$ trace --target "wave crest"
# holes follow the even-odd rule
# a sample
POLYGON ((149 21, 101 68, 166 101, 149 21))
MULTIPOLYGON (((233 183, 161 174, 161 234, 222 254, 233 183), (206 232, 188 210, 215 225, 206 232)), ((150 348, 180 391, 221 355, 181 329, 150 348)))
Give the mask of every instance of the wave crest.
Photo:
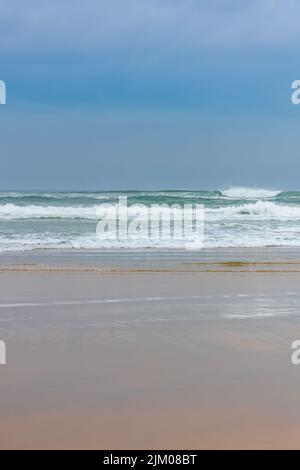
POLYGON ((272 190, 260 188, 235 187, 233 187, 226 190, 222 191, 222 194, 226 197, 236 199, 258 199, 271 198, 276 196, 280 194, 282 192, 277 190, 272 190))
POLYGON ((237 206, 233 206, 214 209, 206 209, 206 215, 210 218, 223 219, 228 220, 238 218, 256 218, 284 220, 300 220, 300 206, 289 206, 276 204, 270 201, 258 201, 255 203, 250 203, 237 206))
POLYGON ((25 219, 38 219, 47 218, 70 219, 97 219, 97 210, 98 206, 89 207, 51 206, 28 205, 24 206, 20 206, 12 204, 4 204, 0 206, 0 219, 8 220, 25 219))

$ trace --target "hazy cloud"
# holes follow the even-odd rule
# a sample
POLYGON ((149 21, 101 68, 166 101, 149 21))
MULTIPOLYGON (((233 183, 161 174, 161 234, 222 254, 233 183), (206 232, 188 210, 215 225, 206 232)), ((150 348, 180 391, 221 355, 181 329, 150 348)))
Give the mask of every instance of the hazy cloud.
POLYGON ((146 50, 153 47, 159 47, 161 52, 175 50, 181 47, 186 51, 209 47, 238 48, 248 46, 265 46, 288 45, 296 48, 296 42, 300 37, 300 29, 298 17, 299 2, 295 0, 230 0, 224 1, 214 0, 88 0, 84 2, 76 0, 52 0, 51 2, 38 0, 28 0, 24 3, 19 0, 2 1, 0 16, 0 43, 3 51, 24 50, 60 50, 89 52, 128 48, 136 50, 146 50))

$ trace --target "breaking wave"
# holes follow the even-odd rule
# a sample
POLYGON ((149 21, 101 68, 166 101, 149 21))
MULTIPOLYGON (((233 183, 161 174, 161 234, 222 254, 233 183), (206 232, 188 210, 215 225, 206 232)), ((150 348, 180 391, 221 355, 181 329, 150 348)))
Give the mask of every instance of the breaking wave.
POLYGON ((233 187, 226 190, 223 190, 222 193, 225 197, 227 197, 235 199, 253 199, 268 198, 272 198, 280 194, 282 192, 277 190, 261 189, 257 188, 237 187, 233 187))
POLYGON ((206 214, 211 218, 223 218, 226 220, 236 218, 251 218, 287 220, 300 220, 300 206, 294 206, 281 205, 268 201, 256 201, 258 202, 244 204, 236 206, 230 206, 206 210, 206 214))

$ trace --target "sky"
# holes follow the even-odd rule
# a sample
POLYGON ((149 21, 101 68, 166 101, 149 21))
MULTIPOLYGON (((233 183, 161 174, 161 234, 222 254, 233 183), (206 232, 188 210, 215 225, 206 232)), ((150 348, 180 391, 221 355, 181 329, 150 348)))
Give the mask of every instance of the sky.
POLYGON ((7 104, 0 107, 0 189, 115 189, 213 189, 231 186, 251 186, 281 189, 300 189, 300 107, 291 103, 291 82, 300 78, 300 45, 299 2, 293 0, 88 0, 84 2, 75 0, 0 0, 0 78, 7 83, 7 104))

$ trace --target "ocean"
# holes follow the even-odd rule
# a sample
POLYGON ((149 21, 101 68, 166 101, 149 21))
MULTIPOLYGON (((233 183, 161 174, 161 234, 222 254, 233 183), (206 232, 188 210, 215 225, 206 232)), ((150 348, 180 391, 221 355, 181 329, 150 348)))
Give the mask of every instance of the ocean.
POLYGON ((70 192, 56 191, 0 191, 0 252, 16 252, 28 250, 43 249, 114 250, 172 249, 183 248, 182 242, 173 239, 150 241, 148 237, 132 241, 116 242, 110 241, 109 245, 95 234, 98 218, 96 210, 103 203, 117 204, 119 196, 128 196, 128 206, 135 204, 143 204, 149 207, 153 204, 203 204, 205 208, 205 239, 204 246, 208 248, 219 248, 268 247, 272 246, 293 247, 300 246, 300 191, 286 191, 263 189, 235 187, 225 190, 173 191, 97 191, 93 192, 83 191, 70 192))

